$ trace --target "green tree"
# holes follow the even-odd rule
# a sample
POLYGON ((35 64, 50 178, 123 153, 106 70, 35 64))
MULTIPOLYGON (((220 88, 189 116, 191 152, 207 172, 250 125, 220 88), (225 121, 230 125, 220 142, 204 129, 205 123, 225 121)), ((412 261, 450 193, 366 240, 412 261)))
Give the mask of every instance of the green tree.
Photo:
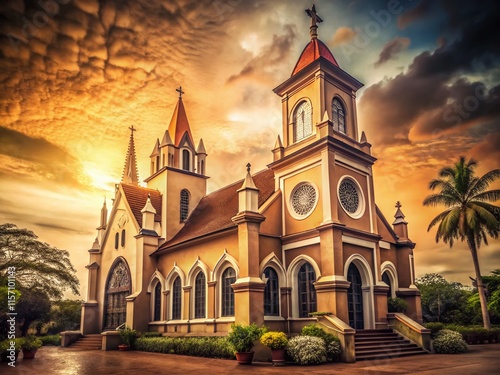
POLYGON ((41 323, 48 322, 50 317, 51 302, 47 294, 40 290, 34 289, 29 289, 21 288, 21 297, 16 306, 17 319, 19 320, 21 333, 22 336, 26 336, 29 328, 32 322, 37 321, 41 323))
POLYGON ((61 299, 65 290, 70 289, 74 294, 79 295, 79 281, 75 274, 76 271, 70 261, 68 251, 59 249, 39 240, 37 236, 31 231, 26 229, 20 229, 14 224, 7 223, 0 225, 0 277, 6 278, 9 267, 15 267, 15 279, 17 284, 27 289, 40 290, 49 297, 55 299, 61 299))
POLYGON ((447 209, 435 217, 429 224, 428 231, 439 223, 436 233, 436 243, 441 239, 452 247, 456 239, 467 243, 470 250, 477 280, 477 286, 480 299, 483 324, 486 329, 491 328, 485 293, 481 275, 477 251, 482 243, 488 244, 487 235, 497 239, 500 229, 500 224, 495 214, 498 207, 487 202, 494 202, 500 199, 500 190, 488 190, 490 184, 500 177, 500 169, 491 170, 481 177, 475 177, 476 160, 470 159, 467 163, 465 157, 461 156, 458 162, 453 166, 442 168, 439 172, 439 178, 431 181, 429 187, 432 191, 437 190, 438 192, 425 198, 423 206, 433 206, 444 205, 447 209))
POLYGON ((77 329, 80 325, 81 311, 82 307, 82 300, 73 300, 65 299, 63 300, 57 301, 52 304, 51 316, 50 319, 54 324, 50 332, 55 333, 67 330, 73 330, 77 329))
POLYGON ((415 280, 415 284, 419 289, 421 294, 422 312, 424 319, 428 322, 457 323, 465 323, 468 317, 465 316, 467 303, 469 297, 472 293, 464 289, 461 283, 448 281, 442 276, 435 273, 429 273, 415 280))

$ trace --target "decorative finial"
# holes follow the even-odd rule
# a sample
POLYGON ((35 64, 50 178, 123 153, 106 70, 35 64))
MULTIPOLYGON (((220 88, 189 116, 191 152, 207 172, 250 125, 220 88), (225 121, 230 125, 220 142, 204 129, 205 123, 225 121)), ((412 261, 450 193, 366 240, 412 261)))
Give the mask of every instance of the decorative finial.
POLYGON ((317 14, 314 3, 311 9, 306 9, 305 11, 310 18, 311 16, 311 22, 310 31, 311 39, 313 39, 317 38, 317 31, 318 25, 316 24, 323 22, 322 18, 317 14))
POLYGON ((131 130, 131 135, 133 135, 133 132, 138 130, 132 125, 132 126, 128 128, 131 130))
POLYGON ((151 196, 149 192, 148 194, 148 198, 149 200, 151 196))
POLYGON ((250 173, 251 164, 249 163, 247 163, 246 168, 247 168, 247 172, 250 173))
POLYGON ((402 205, 400 202, 401 201, 397 201, 395 207, 399 209, 400 207, 401 209, 402 205))
POLYGON ((182 89, 182 86, 181 86, 175 90, 179 93, 179 97, 180 101, 182 99, 182 95, 185 93, 182 89))

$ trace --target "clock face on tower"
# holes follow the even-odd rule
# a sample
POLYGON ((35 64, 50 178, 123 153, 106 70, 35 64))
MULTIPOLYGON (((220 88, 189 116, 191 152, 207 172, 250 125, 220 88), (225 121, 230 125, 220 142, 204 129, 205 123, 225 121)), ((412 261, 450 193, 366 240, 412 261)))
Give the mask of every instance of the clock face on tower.
POLYGON ((295 112, 294 121, 295 142, 299 141, 307 137, 312 134, 312 125, 311 106, 309 102, 303 100, 298 106, 295 112))

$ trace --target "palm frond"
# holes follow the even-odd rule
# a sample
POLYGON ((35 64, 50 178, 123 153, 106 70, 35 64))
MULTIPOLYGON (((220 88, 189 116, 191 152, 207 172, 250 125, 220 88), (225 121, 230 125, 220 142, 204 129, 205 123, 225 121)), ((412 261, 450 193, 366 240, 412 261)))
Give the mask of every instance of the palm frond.
POLYGON ((487 189, 489 185, 497 179, 500 178, 500 169, 495 169, 486 173, 481 177, 477 179, 470 189, 468 194, 469 196, 470 197, 474 196, 482 192, 487 189))
POLYGON ((439 222, 443 220, 450 212, 453 209, 449 209, 441 213, 434 218, 429 225, 427 231, 430 231, 431 228, 439 222))
POLYGON ((460 205, 460 201, 458 200, 454 197, 449 195, 441 194, 434 194, 429 196, 424 199, 423 204, 425 206, 430 206, 434 207, 441 204, 445 206, 446 207, 451 207, 455 206, 460 205))
POLYGON ((500 200, 500 189, 496 189, 494 190, 489 190, 475 195, 471 197, 471 200, 487 201, 494 202, 500 200))

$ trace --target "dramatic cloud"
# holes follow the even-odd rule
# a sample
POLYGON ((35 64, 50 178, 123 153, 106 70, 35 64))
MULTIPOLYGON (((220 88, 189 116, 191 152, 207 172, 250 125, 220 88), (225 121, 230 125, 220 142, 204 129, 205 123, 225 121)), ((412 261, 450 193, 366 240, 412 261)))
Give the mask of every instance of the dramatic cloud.
POLYGON ((336 31, 332 38, 332 44, 333 46, 337 46, 342 44, 351 42, 356 34, 356 33, 352 28, 346 27, 339 27, 336 31))
POLYGON ((398 58, 395 56, 402 51, 407 49, 410 44, 410 39, 405 37, 398 37, 386 43, 380 53, 379 58, 375 64, 376 68, 389 60, 398 58))
POLYGON ((405 12, 398 17, 398 28, 404 28, 415 21, 420 20, 429 14, 432 5, 430 0, 422 0, 414 7, 405 12))

